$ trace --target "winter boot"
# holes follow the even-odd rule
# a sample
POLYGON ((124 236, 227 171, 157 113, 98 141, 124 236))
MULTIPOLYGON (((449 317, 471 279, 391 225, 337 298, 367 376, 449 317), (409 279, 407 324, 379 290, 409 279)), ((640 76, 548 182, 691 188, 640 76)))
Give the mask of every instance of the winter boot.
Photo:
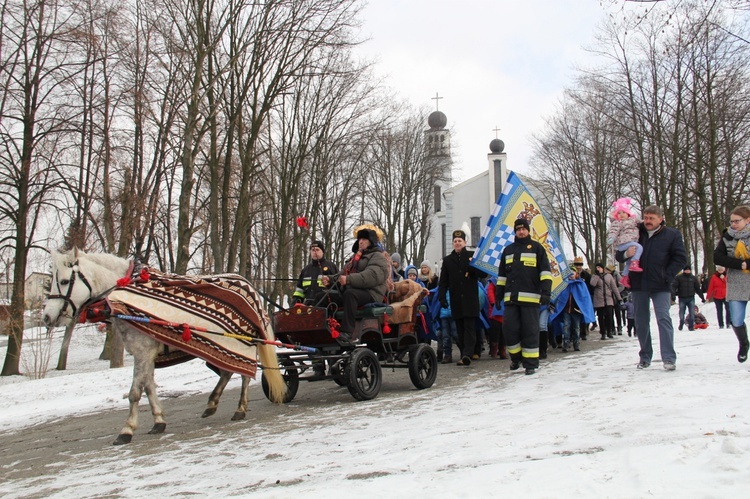
POLYGON ((498 358, 499 344, 497 343, 491 343, 490 346, 490 354, 491 358, 498 358))
POLYGON ((732 326, 732 327, 738 339, 739 343, 739 351, 737 357, 738 362, 743 363, 747 360, 748 350, 750 346, 750 342, 748 339, 747 328, 745 324, 741 325, 743 326, 737 327, 732 326))
POLYGON ((575 351, 580 351, 580 344, 579 340, 575 340, 573 343, 574 352, 575 351))
POLYGON ((643 270, 640 266, 639 264, 639 260, 633 260, 632 259, 629 267, 629 271, 632 272, 643 272, 643 270))
POLYGON ((509 355, 507 351, 507 348, 504 344, 500 349, 500 358, 505 360, 508 359, 509 359, 509 355))
POLYGON ((626 288, 630 288, 630 283, 629 276, 627 275, 625 275, 620 278, 619 282, 622 286, 626 288))
POLYGON ((600 340, 606 340, 607 338, 605 334, 602 334, 600 340))
POLYGON ((570 344, 568 341, 564 341, 563 343, 562 350, 563 353, 567 353, 568 352, 570 348, 570 344))

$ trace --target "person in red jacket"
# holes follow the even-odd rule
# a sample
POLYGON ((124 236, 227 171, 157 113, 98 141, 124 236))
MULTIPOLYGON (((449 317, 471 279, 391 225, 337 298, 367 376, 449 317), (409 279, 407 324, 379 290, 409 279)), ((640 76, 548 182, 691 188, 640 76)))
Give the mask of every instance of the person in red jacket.
POLYGON ((726 268, 717 265, 716 270, 710 279, 706 297, 709 302, 713 299, 716 309, 718 325, 722 330, 725 326, 723 316, 726 315, 726 328, 730 327, 731 323, 729 306, 726 302, 726 268))

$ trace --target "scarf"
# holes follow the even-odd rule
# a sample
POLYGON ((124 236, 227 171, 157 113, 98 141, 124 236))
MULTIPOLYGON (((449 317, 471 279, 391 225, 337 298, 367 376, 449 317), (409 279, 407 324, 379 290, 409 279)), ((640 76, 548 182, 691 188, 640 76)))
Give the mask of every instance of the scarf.
POLYGON ((344 275, 349 275, 349 274, 357 272, 357 265, 362 256, 363 252, 362 250, 359 250, 349 262, 345 265, 344 275))
MULTIPOLYGON (((726 232, 732 237, 732 241, 727 246, 728 251, 734 245, 734 251, 731 253, 727 251, 727 255, 744 260, 750 260, 750 228, 746 227, 741 230, 735 230, 730 227, 726 232)), ((750 274, 750 270, 743 270, 742 272, 746 274, 750 274)))

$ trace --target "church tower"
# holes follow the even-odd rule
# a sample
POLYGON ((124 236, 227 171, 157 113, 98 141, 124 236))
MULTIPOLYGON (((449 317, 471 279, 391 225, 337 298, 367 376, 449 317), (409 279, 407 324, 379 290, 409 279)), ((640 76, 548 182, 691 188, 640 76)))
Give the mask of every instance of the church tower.
MULTIPOLYGON (((426 161, 440 173, 440 178, 433 187, 433 200, 432 233, 426 248, 427 258, 434 263, 439 261, 452 250, 450 238, 453 228, 451 199, 448 191, 452 183, 452 168, 453 164, 450 145, 451 137, 450 130, 446 128, 447 124, 447 116, 439 110, 436 104, 436 110, 429 115, 427 120, 428 128, 424 133, 426 156, 426 161)), ((436 94, 436 103, 442 98, 436 94)))

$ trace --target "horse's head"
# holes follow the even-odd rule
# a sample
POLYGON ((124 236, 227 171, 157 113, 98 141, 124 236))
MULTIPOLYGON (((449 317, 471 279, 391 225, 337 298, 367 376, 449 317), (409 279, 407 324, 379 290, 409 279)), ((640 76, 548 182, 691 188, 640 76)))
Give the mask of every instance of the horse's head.
POLYGON ((79 258, 86 255, 78 250, 74 249, 64 253, 53 252, 51 255, 52 259, 52 279, 50 293, 46 301, 43 313, 44 323, 49 327, 65 325, 76 319, 82 305, 92 297, 92 289, 89 282, 81 271, 79 265, 79 258))

